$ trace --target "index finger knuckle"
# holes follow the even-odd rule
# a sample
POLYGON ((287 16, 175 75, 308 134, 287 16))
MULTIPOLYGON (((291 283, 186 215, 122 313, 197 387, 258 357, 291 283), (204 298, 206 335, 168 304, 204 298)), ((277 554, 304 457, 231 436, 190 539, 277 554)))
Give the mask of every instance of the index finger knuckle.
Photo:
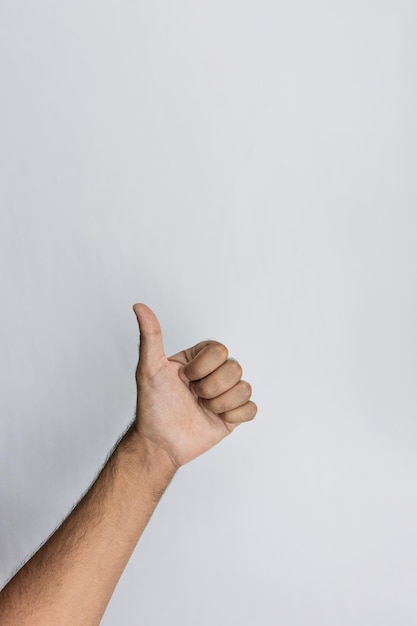
POLYGON ((211 345, 211 349, 221 358, 225 361, 227 360, 229 352, 228 353, 228 348, 223 344, 222 343, 217 341, 213 341, 211 345))

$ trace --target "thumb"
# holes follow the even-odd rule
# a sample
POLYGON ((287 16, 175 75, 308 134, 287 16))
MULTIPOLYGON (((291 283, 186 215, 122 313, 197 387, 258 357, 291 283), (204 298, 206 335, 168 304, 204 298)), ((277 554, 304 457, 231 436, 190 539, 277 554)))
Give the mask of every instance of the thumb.
POLYGON ((148 306, 142 303, 137 303, 132 306, 138 321, 140 335, 139 358, 139 364, 147 367, 151 369, 159 363, 161 359, 165 357, 161 328, 158 320, 156 316, 148 306))

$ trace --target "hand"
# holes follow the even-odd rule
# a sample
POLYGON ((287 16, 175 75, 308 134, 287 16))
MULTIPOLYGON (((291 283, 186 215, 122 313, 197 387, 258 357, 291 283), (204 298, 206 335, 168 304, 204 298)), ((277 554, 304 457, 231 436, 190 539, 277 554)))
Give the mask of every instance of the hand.
POLYGON ((227 347, 217 341, 207 340, 167 358, 165 354, 160 324, 152 310, 144 304, 138 303, 132 306, 138 320, 140 335, 139 360, 136 370, 137 406, 135 428, 138 434, 164 449, 170 457, 176 469, 208 450, 233 431, 236 426, 255 417, 257 410, 256 404, 249 400, 253 391, 246 381, 241 380, 242 369, 238 362, 229 358, 227 347))

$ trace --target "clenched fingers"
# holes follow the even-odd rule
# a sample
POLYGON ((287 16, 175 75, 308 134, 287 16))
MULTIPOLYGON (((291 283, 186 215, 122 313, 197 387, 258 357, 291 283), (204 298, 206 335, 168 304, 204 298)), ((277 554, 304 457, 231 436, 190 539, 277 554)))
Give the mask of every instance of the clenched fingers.
POLYGON ((219 414, 234 410, 234 409, 247 403, 252 395, 252 388, 248 382, 241 380, 227 391, 211 399, 204 399, 202 402, 203 406, 215 413, 219 414))
POLYGON ((236 385, 240 381, 242 374, 242 369, 239 363, 232 359, 227 359, 225 363, 224 363, 207 376, 199 380, 195 380, 190 384, 190 388, 201 398, 206 399, 212 399, 226 392, 236 385))
POLYGON ((185 351, 186 356, 190 359, 183 369, 184 373, 189 381, 195 381, 205 378, 227 361, 228 355, 228 350, 226 346, 216 341, 204 341, 190 349, 185 351))
POLYGON ((184 372, 190 384, 190 390, 200 398, 199 402, 205 408, 215 413, 232 427, 244 422, 252 420, 257 412, 257 405, 251 400, 252 388, 248 382, 241 380, 242 374, 242 368, 236 360, 228 357, 228 349, 221 343, 214 341, 205 341, 184 352, 189 361, 184 368, 184 372))
POLYGON ((257 412, 257 405, 253 401, 249 401, 244 405, 223 413, 218 416, 224 420, 224 421, 234 425, 237 425, 243 422, 249 421, 253 419, 257 412))

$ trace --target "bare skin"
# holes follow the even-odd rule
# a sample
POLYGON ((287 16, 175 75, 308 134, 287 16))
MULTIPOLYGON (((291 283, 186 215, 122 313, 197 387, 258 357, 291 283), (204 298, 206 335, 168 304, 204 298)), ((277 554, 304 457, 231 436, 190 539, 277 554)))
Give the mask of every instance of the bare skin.
POLYGON ((252 392, 250 385, 241 379, 243 369, 235 360, 229 359, 226 346, 216 341, 205 341, 167 358, 164 351, 161 329, 155 314, 145 304, 139 303, 133 306, 139 325, 140 337, 139 359, 136 371, 137 397, 136 418, 116 447, 94 483, 62 524, 6 585, 0 593, 0 623, 5 626, 95 626, 99 624, 116 585, 159 500, 178 469, 211 448, 233 431, 236 426, 255 417, 258 408, 250 399, 252 392))

